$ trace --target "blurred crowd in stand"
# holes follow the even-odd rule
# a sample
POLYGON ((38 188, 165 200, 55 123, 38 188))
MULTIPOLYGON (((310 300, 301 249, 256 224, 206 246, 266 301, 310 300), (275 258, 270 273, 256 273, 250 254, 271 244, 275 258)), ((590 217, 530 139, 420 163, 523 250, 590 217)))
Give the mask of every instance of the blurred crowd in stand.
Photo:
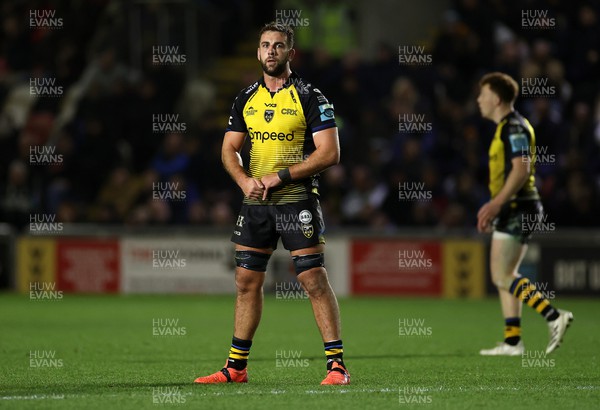
MULTIPOLYGON (((335 107, 342 151, 341 163, 325 172, 321 179, 322 205, 328 228, 357 227, 390 231, 414 227, 474 229, 478 207, 488 200, 487 150, 496 125, 481 119, 475 102, 480 76, 491 71, 505 71, 517 79, 548 79, 541 96, 520 96, 515 107, 530 120, 536 132, 538 146, 537 183, 549 220, 559 227, 591 227, 600 225, 600 8, 597 2, 528 2, 528 8, 546 9, 558 28, 535 29, 523 26, 520 2, 458 0, 441 16, 423 56, 430 56, 431 64, 412 65, 399 62, 399 47, 412 44, 391 44, 382 38, 374 59, 364 60, 357 46, 357 12, 343 2, 282 2, 284 8, 301 7, 311 27, 297 27, 297 57, 291 68, 320 88, 335 107), (420 200, 401 200, 401 189, 424 192, 420 200), (419 131, 405 130, 408 122, 418 125, 419 131)), ((225 125, 209 120, 224 113, 208 109, 198 116, 186 116, 181 103, 189 77, 179 65, 154 65, 149 50, 143 53, 141 67, 130 66, 127 25, 116 20, 128 18, 117 2, 95 0, 83 2, 60 2, 53 8, 65 23, 60 29, 30 27, 29 10, 47 8, 46 2, 5 2, 0 6, 2 22, 0 38, 0 220, 23 229, 33 213, 54 214, 59 222, 89 222, 102 224, 232 226, 241 201, 241 193, 221 167, 220 150, 225 125), (60 96, 31 98, 29 91, 31 77, 53 78, 63 88, 60 96), (156 113, 181 113, 177 121, 185 124, 185 132, 156 132, 156 113), (53 157, 40 164, 31 161, 31 147, 54 145, 53 157)), ((230 26, 239 18, 222 9, 215 60, 236 53, 230 42, 249 39, 233 36, 230 26)), ((140 5, 142 29, 157 12, 153 3, 140 5)), ((262 18, 246 22, 248 36, 255 36, 262 18)), ((239 91, 256 78, 240 73, 239 91)), ((200 1, 201 7, 217 9, 217 2, 200 1)), ((277 6, 267 1, 265 8, 277 6)))

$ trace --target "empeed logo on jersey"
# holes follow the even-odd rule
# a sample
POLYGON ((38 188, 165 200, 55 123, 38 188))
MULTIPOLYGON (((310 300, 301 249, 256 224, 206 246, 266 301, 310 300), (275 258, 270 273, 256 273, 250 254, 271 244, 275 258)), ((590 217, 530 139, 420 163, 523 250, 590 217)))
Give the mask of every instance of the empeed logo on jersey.
POLYGON ((248 127, 248 134, 251 141, 259 141, 264 142, 268 140, 272 140, 273 141, 277 140, 282 141, 286 140, 287 141, 294 141, 294 136, 295 130, 287 134, 282 133, 270 132, 263 132, 259 130, 254 131, 252 127, 248 127))
POLYGON ((320 120, 323 121, 334 119, 334 109, 333 104, 323 104, 319 105, 319 110, 321 114, 320 116, 320 120))

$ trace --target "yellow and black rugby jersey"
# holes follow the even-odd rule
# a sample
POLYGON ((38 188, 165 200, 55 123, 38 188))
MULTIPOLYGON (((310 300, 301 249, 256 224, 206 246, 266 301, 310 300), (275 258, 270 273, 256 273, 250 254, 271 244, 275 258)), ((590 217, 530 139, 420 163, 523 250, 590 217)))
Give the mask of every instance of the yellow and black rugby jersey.
MULTIPOLYGON (((294 164, 301 162, 315 150, 312 133, 336 126, 333 107, 319 90, 293 73, 278 91, 271 93, 266 86, 263 78, 241 91, 234 102, 226 131, 246 132, 249 137, 251 144, 249 165, 247 171, 249 176, 259 179, 265 175, 287 168, 294 164)), ((291 203, 307 199, 310 192, 318 195, 318 174, 308 178, 290 183, 271 190, 267 201, 245 199, 244 203, 254 205, 263 204, 274 205, 291 203)))
POLYGON ((530 200, 539 199, 539 195, 535 184, 535 163, 536 159, 535 140, 535 134, 532 126, 525 118, 516 111, 512 111, 499 122, 489 149, 489 187, 492 199, 496 196, 503 186, 512 168, 512 158, 520 157, 525 161, 531 161, 530 173, 529 177, 521 189, 513 196, 512 200, 530 200))

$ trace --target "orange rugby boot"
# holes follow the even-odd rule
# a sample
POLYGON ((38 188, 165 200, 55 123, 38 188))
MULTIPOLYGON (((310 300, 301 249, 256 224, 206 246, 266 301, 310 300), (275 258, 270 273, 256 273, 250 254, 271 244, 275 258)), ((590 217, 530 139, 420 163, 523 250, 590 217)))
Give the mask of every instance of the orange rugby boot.
POLYGON ((232 383, 247 383, 248 379, 247 370, 245 369, 241 370, 237 370, 233 368, 224 367, 219 371, 210 375, 196 378, 193 383, 202 384, 232 383))
POLYGON ((350 375, 346 369, 341 365, 337 362, 334 361, 332 365, 332 369, 328 370, 326 378, 321 382, 321 385, 346 385, 350 384, 350 375))

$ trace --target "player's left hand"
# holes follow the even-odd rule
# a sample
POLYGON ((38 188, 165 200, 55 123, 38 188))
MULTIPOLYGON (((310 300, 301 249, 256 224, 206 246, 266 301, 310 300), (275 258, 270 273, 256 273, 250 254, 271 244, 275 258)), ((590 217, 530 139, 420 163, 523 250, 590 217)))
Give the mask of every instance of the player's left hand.
POLYGON ((263 198, 263 202, 267 198, 269 189, 277 186, 281 185, 282 182, 277 173, 272 173, 267 175, 266 175, 261 178, 261 181, 264 186, 264 190, 262 200, 263 198))
POLYGON ((484 232, 489 233, 492 229, 491 223, 500 211, 501 205, 493 201, 489 201, 489 202, 482 206, 479 211, 477 215, 478 219, 477 228, 479 232, 484 232))

